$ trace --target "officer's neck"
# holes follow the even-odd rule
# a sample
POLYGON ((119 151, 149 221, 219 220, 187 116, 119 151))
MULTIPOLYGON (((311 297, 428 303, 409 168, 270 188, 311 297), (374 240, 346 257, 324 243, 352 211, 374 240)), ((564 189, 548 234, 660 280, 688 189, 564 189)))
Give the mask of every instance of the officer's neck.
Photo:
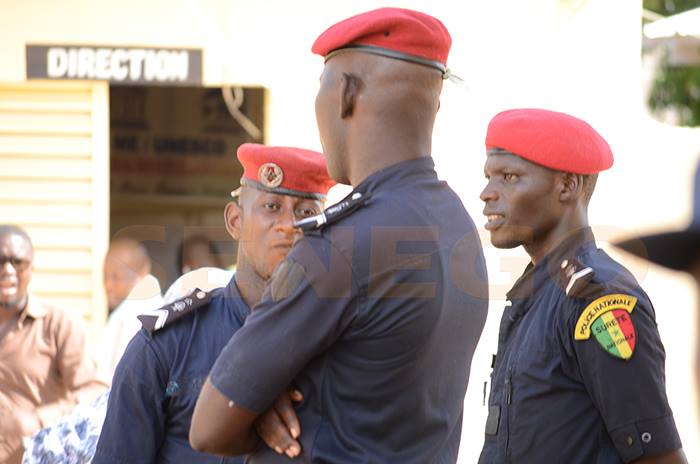
POLYGON ((589 227, 586 208, 575 208, 562 216, 559 221, 553 228, 539 236, 534 237, 530 243, 522 245, 530 257, 533 265, 536 265, 552 251, 556 248, 572 234, 583 228, 589 227))
POLYGON ((387 167, 407 160, 420 158, 431 155, 432 131, 432 125, 425 124, 420 128, 412 127, 408 128, 400 125, 384 124, 376 123, 367 124, 358 124, 354 130, 358 136, 348 138, 348 154, 347 158, 350 162, 348 178, 352 185, 356 186, 372 174, 387 167))
POLYGON ((236 267, 236 285, 242 298, 249 307, 252 308, 261 300, 267 281, 266 279, 259 275, 251 265, 243 260, 239 260, 236 267))

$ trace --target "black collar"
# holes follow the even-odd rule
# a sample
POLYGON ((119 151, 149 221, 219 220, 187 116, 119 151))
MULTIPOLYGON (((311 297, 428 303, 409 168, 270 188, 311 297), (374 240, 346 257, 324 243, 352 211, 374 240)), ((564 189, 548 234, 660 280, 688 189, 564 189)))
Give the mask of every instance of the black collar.
POLYGON ((571 232, 535 266, 530 262, 521 276, 507 294, 507 299, 511 301, 525 299, 534 295, 541 287, 551 279, 558 280, 561 270, 561 265, 564 260, 576 257, 591 249, 596 247, 594 236, 589 226, 571 232))
POLYGON ((224 290, 224 303, 227 309, 235 314, 240 323, 242 324, 250 313, 250 308, 241 295, 236 283, 236 276, 234 275, 224 290))
POLYGON ((358 191, 365 195, 381 190, 387 190, 410 183, 419 178, 429 176, 437 178, 434 168, 434 160, 429 156, 403 161, 389 166, 373 173, 361 182, 353 191, 358 191))

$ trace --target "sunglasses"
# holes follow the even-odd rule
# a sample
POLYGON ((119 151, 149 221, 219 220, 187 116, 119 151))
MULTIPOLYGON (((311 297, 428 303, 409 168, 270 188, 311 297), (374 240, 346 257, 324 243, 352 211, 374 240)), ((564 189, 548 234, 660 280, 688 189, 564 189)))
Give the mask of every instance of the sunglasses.
POLYGON ((0 256, 0 268, 4 267, 8 262, 17 272, 21 272, 29 268, 31 264, 30 260, 15 257, 7 256, 0 256))

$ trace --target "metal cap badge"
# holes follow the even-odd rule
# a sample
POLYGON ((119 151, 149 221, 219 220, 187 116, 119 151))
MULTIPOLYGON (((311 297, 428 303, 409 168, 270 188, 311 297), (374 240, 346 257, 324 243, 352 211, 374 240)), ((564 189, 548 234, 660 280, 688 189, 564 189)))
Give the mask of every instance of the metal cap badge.
POLYGON ((273 188, 278 187, 282 183, 284 178, 284 174, 281 168, 277 164, 268 162, 261 165, 258 171, 258 179, 260 183, 264 186, 269 188, 273 188))

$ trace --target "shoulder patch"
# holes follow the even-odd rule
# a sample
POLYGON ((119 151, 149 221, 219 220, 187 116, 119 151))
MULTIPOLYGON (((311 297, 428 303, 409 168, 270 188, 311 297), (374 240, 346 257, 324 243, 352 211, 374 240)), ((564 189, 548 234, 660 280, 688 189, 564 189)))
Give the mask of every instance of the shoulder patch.
POLYGON ((328 208, 322 213, 312 217, 306 218, 294 223, 294 227, 299 228, 305 231, 320 229, 326 225, 331 224, 350 214, 367 203, 369 199, 369 195, 364 195, 359 192, 353 192, 343 200, 336 204, 328 208))
POLYGON ((208 304, 211 297, 210 293, 203 291, 196 287, 190 294, 167 305, 159 309, 153 310, 137 316, 142 323, 143 328, 152 333, 168 325, 187 314, 199 308, 208 304))
POLYGON ((597 341, 608 354, 626 360, 631 358, 636 344, 636 332, 630 316, 637 302, 637 298, 633 296, 624 294, 608 294, 593 301, 583 310, 576 324, 574 336, 575 340, 588 340, 592 332, 597 341))

